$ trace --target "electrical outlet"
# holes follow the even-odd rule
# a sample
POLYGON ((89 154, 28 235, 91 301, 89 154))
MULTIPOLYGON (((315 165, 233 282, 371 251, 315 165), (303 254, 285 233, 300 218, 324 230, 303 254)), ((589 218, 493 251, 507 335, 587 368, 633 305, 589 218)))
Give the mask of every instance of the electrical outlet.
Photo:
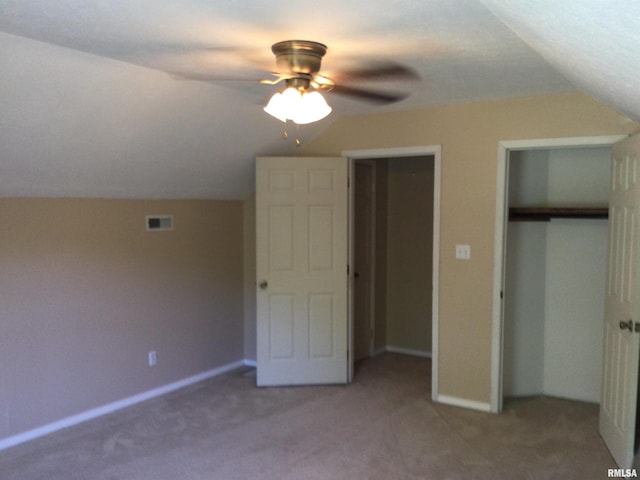
POLYGON ((148 356, 148 362, 149 366, 153 366, 156 365, 157 361, 157 355, 156 351, 149 351, 148 356))
POLYGON ((456 245, 455 252, 456 259, 470 260, 470 245, 456 245))

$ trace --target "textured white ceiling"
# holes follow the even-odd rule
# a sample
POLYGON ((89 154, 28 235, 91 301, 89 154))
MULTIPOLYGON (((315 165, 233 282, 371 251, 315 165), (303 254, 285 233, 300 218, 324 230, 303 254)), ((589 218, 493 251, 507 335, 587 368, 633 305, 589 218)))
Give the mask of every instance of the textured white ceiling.
POLYGON ((640 119, 638 79, 638 8, 633 1, 599 2, 580 2, 463 0, 312 1, 300 0, 295 2, 210 0, 5 0, 0 3, 0 196, 163 197, 240 198, 253 190, 253 160, 257 154, 294 154, 294 142, 281 140, 282 124, 262 112, 262 105, 275 88, 255 83, 275 64, 269 46, 278 41, 297 38, 320 41, 330 47, 322 68, 329 75, 342 69, 363 66, 374 60, 394 60, 414 68, 422 80, 354 85, 411 93, 406 100, 384 108, 329 94, 327 98, 335 112, 327 119, 301 129, 303 143, 341 115, 582 89, 640 119), (166 72, 216 76, 213 82, 186 81, 166 72))
POLYGON ((635 119, 640 120, 640 2, 636 0, 587 0, 573 1, 539 0, 528 2, 507 2, 500 0, 482 0, 485 5, 524 41, 570 81, 580 89, 588 92, 635 119))

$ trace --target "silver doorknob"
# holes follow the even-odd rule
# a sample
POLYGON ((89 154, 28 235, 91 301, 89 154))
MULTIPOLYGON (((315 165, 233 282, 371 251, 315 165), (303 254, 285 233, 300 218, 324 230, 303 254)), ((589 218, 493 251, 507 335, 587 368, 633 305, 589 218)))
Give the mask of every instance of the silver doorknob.
POLYGON ((268 282, 265 280, 264 280, 259 283, 259 287, 264 290, 268 287, 268 282))

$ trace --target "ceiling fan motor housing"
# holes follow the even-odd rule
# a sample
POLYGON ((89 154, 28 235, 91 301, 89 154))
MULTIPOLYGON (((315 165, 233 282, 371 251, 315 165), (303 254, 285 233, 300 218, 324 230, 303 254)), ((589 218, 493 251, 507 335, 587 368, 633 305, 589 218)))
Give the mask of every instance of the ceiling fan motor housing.
POLYGON ((289 40, 276 43, 272 47, 272 51, 276 57, 276 65, 280 71, 311 75, 319 72, 322 58, 325 54, 327 50, 326 45, 317 42, 302 40, 289 40))

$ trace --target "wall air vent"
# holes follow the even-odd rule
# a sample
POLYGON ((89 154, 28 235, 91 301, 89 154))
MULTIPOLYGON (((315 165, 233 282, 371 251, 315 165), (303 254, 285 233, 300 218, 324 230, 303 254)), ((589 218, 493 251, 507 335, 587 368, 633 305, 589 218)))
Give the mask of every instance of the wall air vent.
POLYGON ((145 220, 146 230, 149 231, 169 231, 173 230, 173 215, 148 215, 145 220))

